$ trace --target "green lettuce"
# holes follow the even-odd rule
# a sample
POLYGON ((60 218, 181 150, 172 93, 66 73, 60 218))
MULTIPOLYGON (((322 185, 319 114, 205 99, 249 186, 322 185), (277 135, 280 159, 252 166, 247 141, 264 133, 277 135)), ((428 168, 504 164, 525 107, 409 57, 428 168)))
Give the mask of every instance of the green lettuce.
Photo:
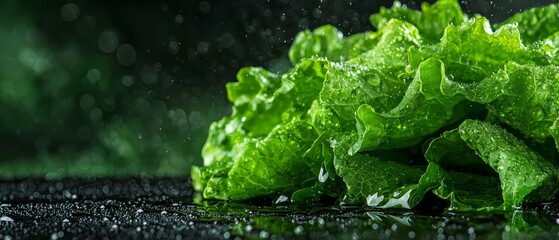
POLYGON ((343 33, 338 30, 333 26, 329 25, 324 25, 312 31, 306 30, 298 34, 295 38, 292 46, 289 51, 289 57, 292 63, 296 64, 303 59, 316 57, 315 58, 324 57, 331 61, 344 61, 360 55, 365 52, 374 48, 379 40, 379 34, 376 32, 369 32, 356 34, 343 39, 343 33))
POLYGON ((193 166, 191 173, 194 188, 206 199, 245 201, 257 198, 273 200, 273 204, 332 204, 365 206, 371 208, 414 208, 427 199, 426 194, 433 195, 449 203, 448 211, 511 211, 524 205, 553 201, 559 194, 559 178, 557 171, 559 151, 559 61, 557 4, 521 12, 502 23, 492 24, 483 16, 465 16, 456 0, 440 0, 433 4, 422 3, 421 11, 410 9, 397 2, 390 8, 384 8, 369 18, 377 31, 345 36, 333 26, 328 25, 298 33, 288 54, 294 68, 281 75, 253 67, 240 69, 236 82, 226 84, 228 98, 233 104, 232 114, 212 124, 202 154, 204 166, 193 166))
POLYGON ((516 23, 521 34, 523 41, 527 44, 534 43, 554 34, 559 31, 559 25, 556 24, 559 20, 559 4, 552 4, 547 6, 530 9, 520 13, 518 13, 498 25, 513 23, 516 23))
POLYGON ((458 129, 447 132, 431 142, 425 154, 428 161, 433 164, 437 164, 449 172, 443 179, 440 189, 433 191, 441 197, 451 197, 451 204, 457 209, 501 207, 507 209, 519 207, 524 203, 534 203, 553 200, 559 191, 556 186, 559 182, 555 166, 535 152, 528 148, 525 144, 503 129, 495 125, 477 120, 465 120, 458 129))
POLYGON ((370 20, 373 25, 380 29, 391 19, 399 19, 410 23, 416 26, 424 37, 435 42, 441 38, 445 29, 449 25, 459 25, 468 20, 467 17, 462 11, 460 6, 456 0, 438 0, 434 5, 424 2, 421 6, 421 11, 412 10, 403 5, 397 0, 391 8, 382 7, 379 13, 371 15, 370 20))

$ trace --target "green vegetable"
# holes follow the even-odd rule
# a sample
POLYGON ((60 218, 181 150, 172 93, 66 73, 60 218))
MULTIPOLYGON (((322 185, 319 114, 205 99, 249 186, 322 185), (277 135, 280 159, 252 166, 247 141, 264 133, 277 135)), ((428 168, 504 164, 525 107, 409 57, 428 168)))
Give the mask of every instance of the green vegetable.
POLYGON ((559 8, 555 5, 526 11, 492 27, 488 20, 479 16, 465 16, 456 0, 440 0, 432 5, 422 4, 422 11, 412 10, 397 2, 391 9, 383 8, 369 19, 379 30, 346 37, 330 25, 298 33, 288 54, 295 68, 280 76, 259 68, 243 68, 237 76, 239 82, 226 85, 229 99, 233 104, 233 114, 213 124, 203 150, 204 166, 191 168, 194 186, 205 198, 240 201, 261 197, 273 198, 275 204, 337 203, 343 205, 360 205, 376 208, 414 208, 430 192, 450 203, 449 211, 509 211, 527 204, 552 201, 559 195, 559 178, 556 167, 559 145, 559 79, 558 44, 559 8))
POLYGON ((522 35, 523 42, 530 44, 541 40, 558 32, 559 30, 559 25, 556 24, 559 20, 559 4, 553 4, 548 6, 530 9, 517 14, 500 24, 506 24, 513 23, 518 24, 518 28, 522 35))
POLYGON ((520 207, 522 203, 534 203, 553 200, 559 191, 556 187, 559 183, 556 168, 549 162, 533 151, 511 134, 499 127, 492 124, 474 120, 465 120, 458 129, 447 132, 440 137, 431 142, 425 154, 428 161, 432 164, 437 164, 451 173, 444 177, 441 188, 435 190, 435 194, 443 197, 451 195, 451 203, 455 209, 468 208, 485 208, 498 207, 502 204, 503 208, 507 209, 515 207, 520 207), (489 166, 494 171, 489 170, 489 166))
POLYGON ((457 1, 453 0, 440 0, 432 5, 424 2, 421 6, 422 12, 409 9, 404 5, 396 1, 393 6, 389 9, 382 7, 379 13, 371 15, 370 20, 372 24, 378 28, 381 28, 389 19, 398 19, 409 22, 418 28, 423 37, 427 38, 431 41, 437 41, 441 38, 446 27, 450 24, 455 25, 459 25, 467 20, 466 16, 462 11, 457 1))

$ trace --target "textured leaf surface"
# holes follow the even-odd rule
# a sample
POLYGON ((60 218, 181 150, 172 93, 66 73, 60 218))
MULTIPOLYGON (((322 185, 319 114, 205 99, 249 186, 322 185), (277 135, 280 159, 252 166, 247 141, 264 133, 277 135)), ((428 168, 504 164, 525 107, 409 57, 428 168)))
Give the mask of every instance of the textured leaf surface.
POLYGON ((294 67, 282 75, 271 73, 261 68, 243 68, 237 75, 238 82, 227 84, 228 99, 233 103, 233 114, 211 125, 206 143, 202 151, 205 166, 192 168, 193 186, 207 198, 241 201, 262 197, 273 197, 276 205, 334 202, 344 205, 365 205, 376 208, 412 208, 421 202, 428 191, 449 202, 451 211, 494 211, 510 210, 528 203, 539 203, 556 199, 559 189, 557 170, 559 151, 559 61, 557 4, 518 14, 501 24, 491 25, 488 20, 480 16, 467 17, 456 0, 440 0, 433 4, 422 3, 421 11, 412 10, 396 2, 392 8, 384 8, 369 18, 378 30, 344 37, 335 27, 328 25, 298 33, 288 55, 294 67))

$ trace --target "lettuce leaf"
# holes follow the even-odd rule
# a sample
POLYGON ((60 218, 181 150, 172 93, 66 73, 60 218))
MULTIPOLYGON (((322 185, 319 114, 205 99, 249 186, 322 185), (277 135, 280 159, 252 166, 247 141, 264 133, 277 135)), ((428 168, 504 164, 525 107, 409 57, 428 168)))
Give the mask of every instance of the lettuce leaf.
POLYGON ((375 48, 347 62, 330 64, 324 83, 324 86, 320 93, 320 105, 333 109, 341 119, 354 121, 355 117, 354 113, 361 104, 370 104, 376 107, 381 112, 390 110, 397 105, 404 93, 409 83, 406 78, 400 77, 405 71, 407 64, 407 56, 399 50, 420 45, 421 39, 417 30, 413 25, 399 20, 391 20, 386 26, 382 33, 378 43, 375 48))
POLYGON ((365 206, 373 208, 415 208, 429 192, 450 203, 449 211, 510 211, 528 204, 555 200, 559 194, 559 178, 557 171, 559 151, 559 57, 559 22, 556 4, 519 13, 501 24, 492 25, 482 16, 465 16, 456 0, 440 0, 433 4, 422 3, 421 11, 412 10, 397 2, 369 18, 378 30, 344 37, 335 27, 328 25, 298 33, 289 52, 289 57, 294 67, 283 75, 271 73, 262 68, 250 67, 241 69, 237 75, 238 82, 226 84, 228 98, 233 104, 233 113, 210 125, 208 138, 202 150, 204 166, 194 166, 191 171, 194 189, 206 199, 245 201, 257 198, 274 199, 274 205, 315 203, 365 206))
POLYGON ((547 66, 527 65, 522 65, 512 62, 507 64, 505 73, 509 83, 508 83, 503 91, 506 92, 493 101, 488 104, 488 109, 493 112, 503 122, 517 129, 528 137, 542 141, 551 136, 553 131, 551 128, 559 115, 559 67, 552 65, 547 66))
POLYGON ((258 196, 264 196, 279 191, 298 186, 305 180, 312 177, 312 173, 306 163, 301 160, 305 151, 310 147, 317 136, 315 130, 304 121, 295 120, 276 127, 265 139, 256 139, 247 141, 239 147, 240 149, 235 157, 235 161, 231 169, 228 174, 227 184, 225 189, 215 189, 208 188, 204 191, 205 197, 211 197, 213 191, 221 192, 226 191, 227 199, 236 200, 246 200, 258 196))
POLYGON ((412 49, 409 54, 410 62, 410 66, 414 69, 423 61, 428 58, 435 58, 439 59, 445 63, 450 78, 457 82, 464 83, 475 83, 499 71, 507 62, 512 61, 523 64, 528 63, 536 63, 540 65, 546 65, 550 63, 550 58, 540 51, 527 47, 522 43, 520 33, 517 26, 513 24, 506 24, 493 31, 489 22, 486 18, 478 17, 458 26, 450 25, 445 29, 444 35, 439 43, 418 49, 412 49))
POLYGON ((348 60, 374 48, 379 40, 379 34, 375 32, 360 33, 344 38, 343 33, 338 30, 333 25, 324 25, 312 31, 306 30, 297 34, 289 51, 289 58, 294 65, 303 59, 312 58, 318 58, 323 57, 331 61, 339 62, 348 60))
POLYGON ((421 11, 411 10, 397 1, 393 3, 395 4, 390 8, 381 7, 380 12, 376 14, 371 15, 370 20, 373 25, 380 29, 391 19, 397 19, 409 22, 417 27, 422 36, 423 36, 431 41, 438 41, 442 36, 445 29, 448 25, 459 25, 467 20, 467 16, 462 11, 460 6, 456 0, 440 0, 432 5, 425 2, 421 4, 421 11))
MULTIPOLYGON (((250 152, 259 149, 265 139, 281 138, 286 130, 299 131, 305 128, 299 127, 304 124, 313 129, 312 133, 317 133, 309 123, 302 121, 293 128, 291 121, 305 115, 318 95, 323 82, 326 60, 303 60, 291 71, 280 77, 259 68, 243 68, 237 76, 240 82, 227 84, 228 98, 234 103, 232 116, 223 119, 211 125, 208 138, 202 150, 202 155, 205 167, 193 167, 191 172, 195 189, 202 192, 205 198, 246 200, 252 196, 229 185, 246 186, 250 179, 240 180, 235 184, 230 184, 232 176, 235 180, 236 172, 241 172, 242 167, 237 166, 240 161, 245 161, 250 152)), ((288 151, 300 153, 295 156, 301 157, 313 141, 308 144, 299 144, 288 151)), ((264 185, 256 196, 264 195, 265 189, 277 189, 279 183, 270 183, 270 185, 264 185)), ((282 182, 280 186, 292 186, 293 182, 282 182)), ((248 161, 255 167, 262 163, 255 160, 254 162, 248 161)), ((264 158, 264 156, 252 156, 256 159, 264 158)), ((300 165, 308 166, 299 159, 300 165)), ((295 163, 284 163, 290 166, 295 163)), ((280 176, 276 174, 272 176, 280 176)))
POLYGON ((559 191, 556 187, 559 182, 556 169, 553 165, 505 130, 495 125, 475 120, 465 120, 458 129, 448 132, 431 142, 425 156, 429 162, 442 166, 454 176, 445 176, 441 187, 433 192, 444 198, 450 198, 451 202, 457 210, 466 210, 486 208, 490 209, 500 207, 507 210, 519 207, 524 203, 533 203, 553 200, 559 191), (491 167, 498 176, 498 178, 489 172, 487 166, 491 167), (496 194, 499 187, 501 191, 501 199, 498 199, 496 194), (495 205, 501 201, 501 206, 495 205))
POLYGON ((552 4, 547 6, 530 9, 520 13, 518 13, 498 25, 516 23, 521 34, 523 42, 530 44, 543 39, 559 31, 559 25, 557 24, 559 21, 559 4, 552 4))
POLYGON ((445 77, 445 69, 443 63, 436 59, 429 59, 421 63, 414 79, 410 85, 403 99, 400 104, 390 111, 385 113, 379 113, 372 106, 365 104, 360 106, 356 113, 357 125, 357 130, 359 134, 359 138, 352 148, 350 152, 354 153, 365 150, 388 149, 413 146, 429 135, 446 125, 453 117, 454 113, 454 106, 462 99, 458 97, 448 97, 442 94, 440 90, 440 86, 445 77))

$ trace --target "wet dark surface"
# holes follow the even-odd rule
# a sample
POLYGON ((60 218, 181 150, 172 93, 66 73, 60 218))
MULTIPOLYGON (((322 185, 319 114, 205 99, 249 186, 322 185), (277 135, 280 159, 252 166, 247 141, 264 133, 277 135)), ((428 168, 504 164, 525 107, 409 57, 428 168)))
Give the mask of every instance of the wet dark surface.
POLYGON ((0 182, 0 239, 189 239, 287 239, 300 238, 323 239, 528 239, 536 238, 557 239, 559 235, 557 204, 547 204, 533 207, 529 210, 503 214, 471 213, 430 213, 426 211, 409 212, 368 210, 360 208, 347 208, 317 207, 311 208, 263 207, 226 203, 194 205, 190 179, 184 178, 146 178, 112 179, 98 179, 12 180, 0 182))

